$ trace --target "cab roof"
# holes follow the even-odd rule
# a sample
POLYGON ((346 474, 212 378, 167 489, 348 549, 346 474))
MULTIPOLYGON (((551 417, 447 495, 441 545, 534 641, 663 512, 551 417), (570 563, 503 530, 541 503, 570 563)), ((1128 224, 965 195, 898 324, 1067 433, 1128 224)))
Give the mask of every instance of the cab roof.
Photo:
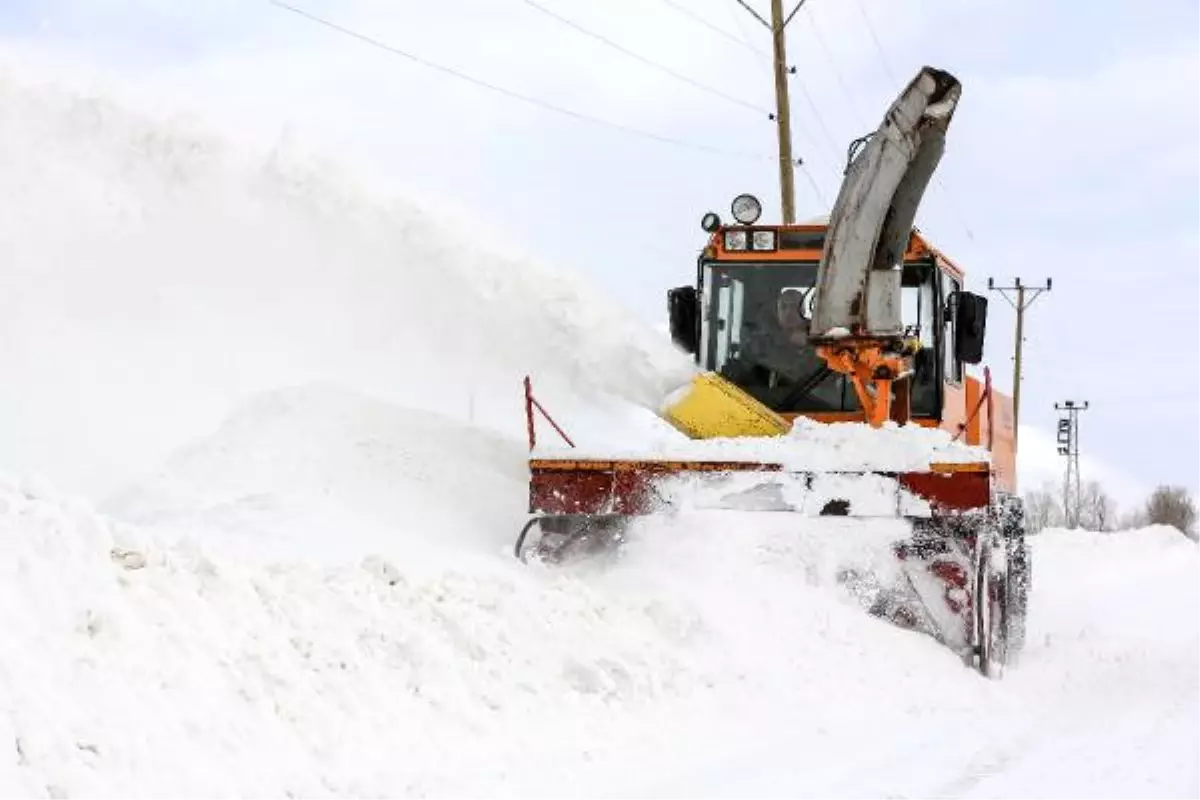
MULTIPOLYGON (((828 216, 823 216, 799 224, 789 225, 721 225, 713 231, 702 255, 707 259, 730 262, 807 262, 820 261, 824 245, 828 216), (774 247, 770 249, 751 249, 754 231, 773 232, 774 247), (726 233, 746 232, 747 249, 726 249, 726 233)), ((905 261, 932 259, 943 268, 961 278, 965 275, 964 271, 947 256, 931 244, 926 236, 914 227, 905 254, 905 261)))

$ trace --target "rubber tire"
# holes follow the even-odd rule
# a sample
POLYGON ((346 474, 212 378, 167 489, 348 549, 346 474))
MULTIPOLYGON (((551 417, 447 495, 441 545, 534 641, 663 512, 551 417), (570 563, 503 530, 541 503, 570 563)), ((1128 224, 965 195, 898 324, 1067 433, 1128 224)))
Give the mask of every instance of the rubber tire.
POLYGON ((1006 576, 994 571, 992 555, 996 546, 988 543, 978 562, 974 598, 977 663, 978 671, 986 677, 997 679, 1001 678, 1007 661, 1008 647, 1009 606, 1006 576))

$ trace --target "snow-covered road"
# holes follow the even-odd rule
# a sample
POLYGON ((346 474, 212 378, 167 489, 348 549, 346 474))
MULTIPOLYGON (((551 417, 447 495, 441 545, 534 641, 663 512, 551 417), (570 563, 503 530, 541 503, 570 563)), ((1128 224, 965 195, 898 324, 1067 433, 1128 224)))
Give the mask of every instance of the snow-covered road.
POLYGON ((635 794, 719 797, 761 796, 798 797, 1196 797, 1200 792, 1200 590, 1195 545, 1168 528, 1107 535, 1053 530, 1034 541, 1039 584, 1031 606, 1029 647, 1019 668, 1011 668, 1001 687, 974 687, 979 703, 971 709, 949 699, 940 703, 935 680, 919 714, 896 716, 894 708, 880 708, 876 725, 868 718, 852 719, 843 735, 829 742, 829 730, 814 738, 801 712, 790 727, 765 721, 759 738, 708 755, 689 771, 643 785, 635 794))

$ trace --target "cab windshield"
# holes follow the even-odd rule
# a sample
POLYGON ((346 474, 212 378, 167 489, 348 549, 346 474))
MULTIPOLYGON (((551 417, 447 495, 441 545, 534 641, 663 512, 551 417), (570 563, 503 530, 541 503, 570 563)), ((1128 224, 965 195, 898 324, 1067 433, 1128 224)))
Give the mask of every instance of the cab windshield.
MULTIPOLYGON (((777 412, 856 412, 861 410, 852 385, 846 377, 828 369, 808 339, 808 323, 811 318, 817 263, 723 264, 708 262, 703 265, 705 292, 701 357, 706 368, 722 374, 777 412)), ((902 320, 908 333, 920 337, 929 364, 936 364, 934 268, 928 263, 905 264, 902 276, 902 320)), ((913 416, 936 416, 939 402, 935 369, 920 371, 911 396, 913 416)))

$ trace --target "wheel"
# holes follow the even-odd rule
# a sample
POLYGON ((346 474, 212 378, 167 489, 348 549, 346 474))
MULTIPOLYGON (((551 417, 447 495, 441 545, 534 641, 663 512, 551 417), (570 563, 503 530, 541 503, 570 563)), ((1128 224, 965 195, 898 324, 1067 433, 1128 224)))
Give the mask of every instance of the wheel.
POLYGON ((1005 587, 1005 602, 1006 630, 1008 643, 1007 664, 1013 664, 1024 647, 1028 601, 1031 589, 1031 554, 1027 539, 1025 506, 1019 497, 1007 496, 1001 500, 1000 528, 1006 547, 1007 565, 1005 587))
POLYGON ((1014 663, 1024 646, 1026 635, 1026 624, 1029 590, 1029 547, 1023 541, 1019 543, 1010 542, 1007 574, 1005 583, 1006 593, 1006 601, 1005 605, 1007 624, 1008 648, 1008 663, 1014 663))
POLYGON ((524 562, 533 558, 543 563, 560 564, 568 560, 587 557, 611 551, 622 542, 627 518, 620 515, 554 515, 531 518, 523 527, 514 546, 514 555, 524 562), (539 537, 531 543, 526 541, 533 526, 539 529, 539 537))
POLYGON ((973 600, 977 662, 978 670, 984 675, 991 678, 1000 678, 1007 661, 1009 640, 1008 636, 1010 622, 1006 571, 998 566, 996 555, 1001 544, 981 539, 979 556, 976 560, 975 590, 973 600))

